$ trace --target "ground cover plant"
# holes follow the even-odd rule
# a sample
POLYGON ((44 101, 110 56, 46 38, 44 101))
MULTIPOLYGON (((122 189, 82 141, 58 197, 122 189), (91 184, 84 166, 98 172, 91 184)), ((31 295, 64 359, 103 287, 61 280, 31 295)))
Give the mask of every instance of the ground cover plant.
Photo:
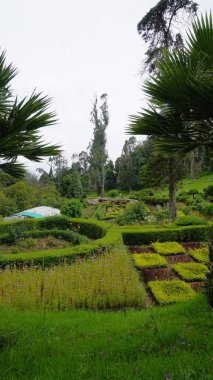
POLYGON ((177 302, 181 302, 186 301, 194 297, 197 294, 192 290, 191 286, 183 281, 179 280, 168 280, 164 281, 152 281, 148 282, 148 286, 156 301, 160 304, 165 304, 177 302))
POLYGON ((141 268, 153 268, 163 267, 167 266, 167 261, 161 256, 157 254, 151 253, 138 254, 136 253, 132 255, 132 257, 133 259, 136 267, 141 268))
POLYGON ((207 247, 203 247, 203 248, 194 249, 190 249, 188 253, 189 253, 189 255, 195 259, 197 261, 206 264, 209 262, 209 249, 207 247))
POLYGON ((130 258, 124 248, 110 252, 89 260, 77 261, 72 266, 68 265, 55 266, 50 268, 40 269, 33 267, 20 270, 16 268, 7 268, 0 272, 0 304, 13 306, 24 309, 36 309, 41 308, 58 311, 66 309, 82 308, 91 309, 116 309, 126 307, 146 307, 146 296, 143 284, 140 282, 138 274, 134 268, 130 258))
POLYGON ((174 264, 172 267, 173 270, 183 279, 187 281, 194 281, 194 280, 198 281, 202 281, 206 280, 206 275, 208 271, 208 269, 204 264, 196 263, 181 263, 177 264, 174 264))
POLYGON ((151 244, 152 248, 159 254, 164 255, 171 255, 183 253, 185 252, 185 250, 182 245, 181 245, 177 242, 168 242, 162 243, 156 242, 151 244))
POLYGON ((213 364, 212 359, 213 334, 212 323, 212 314, 204 296, 200 294, 190 301, 161 308, 157 307, 142 311, 130 310, 115 312, 66 311, 58 313, 26 311, 0 307, 1 335, 0 365, 2 379, 7 380, 31 379, 96 380, 104 379, 109 380, 127 380, 140 379, 147 380, 172 379, 185 380, 212 379, 213 364))

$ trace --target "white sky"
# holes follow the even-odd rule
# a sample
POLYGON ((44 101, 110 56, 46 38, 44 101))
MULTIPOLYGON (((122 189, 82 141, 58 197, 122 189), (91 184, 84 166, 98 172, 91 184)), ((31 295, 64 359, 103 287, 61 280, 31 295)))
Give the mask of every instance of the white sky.
MULTIPOLYGON (((45 142, 60 143, 67 158, 74 154, 86 149, 92 137, 93 126, 90 122, 90 113, 95 94, 99 96, 103 93, 108 93, 108 98, 110 121, 107 132, 109 156, 114 160, 119 156, 125 139, 125 128, 128 123, 128 116, 137 112, 145 103, 145 99, 141 90, 142 81, 139 75, 140 65, 147 47, 137 33, 137 24, 150 8, 156 4, 158 0, 59 0, 6 0, 1 3, 0 46, 7 51, 7 62, 13 62, 20 72, 13 82, 14 90, 22 97, 30 94, 34 88, 52 97, 52 107, 58 114, 59 122, 57 126, 47 128, 44 132, 45 142)), ((201 10, 210 10, 212 0, 198 0, 201 10)), ((43 165, 37 164, 30 164, 31 169, 43 165)))

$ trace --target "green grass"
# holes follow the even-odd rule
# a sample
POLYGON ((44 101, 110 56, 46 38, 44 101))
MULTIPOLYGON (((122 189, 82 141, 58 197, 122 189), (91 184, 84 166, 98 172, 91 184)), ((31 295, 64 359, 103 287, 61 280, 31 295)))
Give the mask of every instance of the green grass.
POLYGON ((206 275, 208 271, 208 269, 206 265, 198 263, 180 263, 172 266, 172 269, 183 279, 187 281, 202 281, 206 280, 206 275))
POLYGON ((213 173, 211 174, 202 175, 199 179, 194 180, 187 178, 183 179, 182 183, 183 185, 184 186, 180 189, 186 191, 187 191, 191 189, 196 189, 200 192, 201 192, 210 185, 213 185, 213 173))
POLYGON ((0 356, 1 378, 5 380, 103 380, 165 380, 169 374, 171 380, 212 380, 213 363, 212 358, 213 335, 212 322, 212 315, 207 306, 204 296, 198 295, 194 300, 185 303, 162 308, 158 307, 145 311, 107 312, 109 313, 80 311, 55 313, 23 312, 12 309, 0 309, 1 331, 1 345, 0 356))

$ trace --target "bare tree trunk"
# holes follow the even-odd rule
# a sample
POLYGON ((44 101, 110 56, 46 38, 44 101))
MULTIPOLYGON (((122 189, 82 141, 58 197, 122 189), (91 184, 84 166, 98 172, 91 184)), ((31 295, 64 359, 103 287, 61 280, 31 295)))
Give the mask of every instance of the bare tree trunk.
POLYGON ((101 172, 101 195, 102 199, 104 197, 105 187, 105 169, 103 165, 101 172))
POLYGON ((196 165, 194 152, 192 152, 190 165, 191 179, 194 180, 195 180, 196 170, 196 165))
POLYGON ((207 292, 209 300, 209 303, 212 308, 213 308, 213 241, 210 241, 209 244, 209 253, 210 261, 208 265, 209 271, 207 275, 207 292))
POLYGON ((174 158, 169 158, 169 218, 173 220, 176 216, 176 190, 175 171, 174 158))

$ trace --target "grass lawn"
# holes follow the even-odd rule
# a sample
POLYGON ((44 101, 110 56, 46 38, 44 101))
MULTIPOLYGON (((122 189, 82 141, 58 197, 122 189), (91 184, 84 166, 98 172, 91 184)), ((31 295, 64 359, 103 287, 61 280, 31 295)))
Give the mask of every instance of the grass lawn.
POLYGON ((199 294, 196 298, 183 304, 179 304, 167 307, 156 307, 144 311, 96 312, 78 311, 54 313, 19 311, 15 309, 5 308, 0 308, 1 332, 0 341, 1 345, 0 356, 1 378, 5 380, 21 379, 88 380, 129 380, 136 379, 151 380, 176 379, 180 380, 193 379, 212 380, 213 362, 213 318, 203 295, 199 294))
POLYGON ((187 191, 191 189, 196 189, 200 192, 202 192, 204 188, 206 188, 211 185, 213 185, 213 173, 211 174, 204 175, 199 178, 195 180, 194 180, 187 178, 183 179, 182 183, 183 185, 184 186, 180 189, 187 191))

